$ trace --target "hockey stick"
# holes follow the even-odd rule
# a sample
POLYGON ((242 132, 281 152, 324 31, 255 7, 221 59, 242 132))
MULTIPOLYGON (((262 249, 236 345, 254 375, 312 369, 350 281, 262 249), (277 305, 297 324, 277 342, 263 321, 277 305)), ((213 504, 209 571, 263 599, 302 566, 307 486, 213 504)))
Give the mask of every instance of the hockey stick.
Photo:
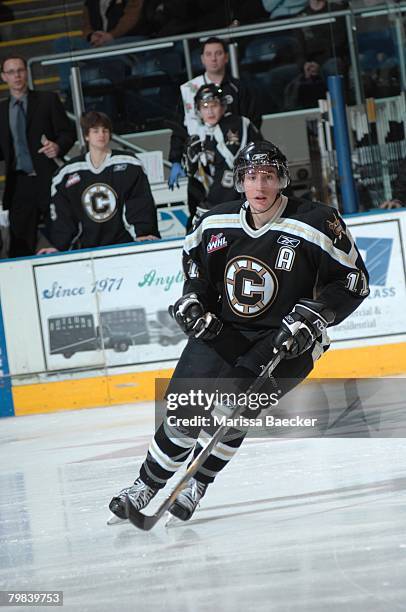
MULTIPOLYGON (((127 496, 126 502, 126 510, 129 521, 135 526, 142 530, 147 531, 151 530, 154 526, 171 506, 180 492, 188 481, 192 478, 202 465, 210 454, 212 450, 223 436, 229 426, 224 424, 217 429, 213 436, 207 444, 196 457, 187 469, 184 475, 180 480, 170 495, 162 503, 153 515, 145 515, 141 511, 136 509, 127 496)), ((285 349, 280 349, 263 369, 260 374, 249 387, 246 392, 247 395, 258 392, 261 387, 267 378, 271 378, 272 373, 284 357, 286 353, 285 349)), ((245 406, 238 405, 233 407, 229 418, 232 419, 236 418, 245 410, 245 406)))

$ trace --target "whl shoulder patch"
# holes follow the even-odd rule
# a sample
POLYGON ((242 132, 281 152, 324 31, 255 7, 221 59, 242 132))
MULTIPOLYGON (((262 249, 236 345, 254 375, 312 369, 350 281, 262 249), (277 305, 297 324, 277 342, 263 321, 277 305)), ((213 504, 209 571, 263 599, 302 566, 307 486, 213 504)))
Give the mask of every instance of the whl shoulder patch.
POLYGON ((78 173, 74 173, 74 174, 68 176, 66 182, 65 187, 68 188, 77 183, 80 182, 81 178, 79 174, 78 173))
POLYGON ((216 235, 212 234, 212 235, 208 244, 207 245, 207 253, 210 253, 224 248, 229 245, 228 244, 226 238, 222 232, 216 235))

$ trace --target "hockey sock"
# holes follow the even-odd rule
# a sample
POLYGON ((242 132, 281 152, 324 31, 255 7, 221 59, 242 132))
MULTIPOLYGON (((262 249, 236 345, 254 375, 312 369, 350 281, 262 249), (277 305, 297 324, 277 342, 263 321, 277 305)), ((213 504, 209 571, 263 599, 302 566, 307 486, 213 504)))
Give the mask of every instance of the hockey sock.
MULTIPOLYGON (((208 484, 212 483, 219 472, 226 467, 226 466, 236 453, 241 445, 246 435, 246 432, 242 432, 232 428, 227 431, 225 436, 214 448, 209 456, 199 469, 195 476, 196 480, 208 484)), ((211 434, 202 431, 194 451, 194 457, 198 455, 202 448, 207 442, 207 437, 211 437, 211 434)))
POLYGON ((140 478, 147 484, 156 488, 163 488, 171 477, 185 461, 194 447, 196 440, 168 426, 166 420, 159 428, 150 444, 146 458, 140 469, 140 478))

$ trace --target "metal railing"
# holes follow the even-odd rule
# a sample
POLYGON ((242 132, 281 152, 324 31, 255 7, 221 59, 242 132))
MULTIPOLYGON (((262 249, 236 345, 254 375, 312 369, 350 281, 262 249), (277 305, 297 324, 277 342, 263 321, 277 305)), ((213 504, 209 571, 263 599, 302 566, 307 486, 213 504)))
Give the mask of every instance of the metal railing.
MULTIPOLYGON (((241 38, 250 38, 260 35, 271 34, 326 24, 334 24, 339 18, 344 18, 350 57, 355 100, 356 104, 362 104, 364 100, 361 71, 357 46, 357 18, 363 19, 380 16, 387 16, 394 25, 394 31, 398 53, 400 85, 401 90, 406 90, 405 41, 403 17, 406 12, 406 0, 397 3, 390 0, 379 6, 349 9, 325 13, 319 17, 310 16, 302 17, 294 17, 235 27, 225 28, 185 34, 157 39, 121 44, 107 45, 100 48, 81 50, 64 53, 43 55, 30 58, 28 62, 28 71, 30 88, 34 85, 33 71, 36 65, 48 66, 89 60, 104 59, 123 55, 143 53, 143 52, 173 48, 175 44, 181 42, 187 79, 193 78, 193 65, 190 47, 190 41, 203 41, 209 37, 216 36, 230 40, 230 64, 232 76, 239 77, 239 67, 237 55, 236 41, 241 38)), ((115 134, 116 141, 135 150, 141 149, 115 134)), ((76 92, 79 97, 81 92, 76 92)))
MULTIPOLYGON (((151 40, 145 40, 132 43, 108 45, 101 48, 38 56, 30 58, 28 64, 30 86, 33 87, 32 68, 33 64, 51 65, 88 59, 105 58, 139 52, 156 50, 173 47, 176 42, 182 42, 186 71, 188 79, 193 78, 193 67, 191 57, 189 41, 196 40, 203 41, 212 36, 234 40, 239 38, 320 25, 328 23, 334 23, 339 17, 344 17, 346 21, 348 39, 354 75, 354 82, 359 84, 356 87, 356 103, 362 103, 361 75, 354 47, 354 34, 357 30, 356 17, 364 18, 387 15, 392 19, 395 25, 396 38, 398 49, 405 49, 404 27, 402 21, 402 14, 406 12, 406 1, 396 3, 391 0, 380 6, 349 9, 325 13, 319 17, 296 17, 240 26, 191 33, 151 40)), ((399 53, 399 60, 402 89, 406 89, 405 53, 399 53)), ((234 74, 237 70, 237 62, 233 61, 234 74)))

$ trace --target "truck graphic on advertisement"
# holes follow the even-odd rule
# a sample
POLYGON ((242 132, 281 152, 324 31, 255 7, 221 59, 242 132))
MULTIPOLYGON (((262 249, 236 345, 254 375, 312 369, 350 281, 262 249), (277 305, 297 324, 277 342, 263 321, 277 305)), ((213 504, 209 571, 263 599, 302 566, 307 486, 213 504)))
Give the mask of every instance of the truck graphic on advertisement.
POLYGON ((81 313, 69 315, 56 316, 48 318, 48 326, 50 354, 61 354, 68 359, 78 352, 99 350, 103 347, 118 352, 126 352, 130 346, 156 342, 164 346, 176 344, 185 337, 177 325, 164 309, 148 316, 144 307, 130 307, 132 308, 104 310, 100 312, 100 321, 96 324, 95 317, 92 313, 81 313))
POLYGON ((166 310, 160 310, 156 312, 156 318, 148 320, 152 338, 157 342, 163 346, 167 346, 174 345, 185 339, 185 335, 184 334, 176 322, 174 321, 166 310))
POLYGON ((99 341, 94 322, 94 316, 90 313, 78 314, 52 317, 48 319, 48 326, 50 354, 61 354, 66 358, 70 358, 75 352, 95 350, 99 347, 99 341))

